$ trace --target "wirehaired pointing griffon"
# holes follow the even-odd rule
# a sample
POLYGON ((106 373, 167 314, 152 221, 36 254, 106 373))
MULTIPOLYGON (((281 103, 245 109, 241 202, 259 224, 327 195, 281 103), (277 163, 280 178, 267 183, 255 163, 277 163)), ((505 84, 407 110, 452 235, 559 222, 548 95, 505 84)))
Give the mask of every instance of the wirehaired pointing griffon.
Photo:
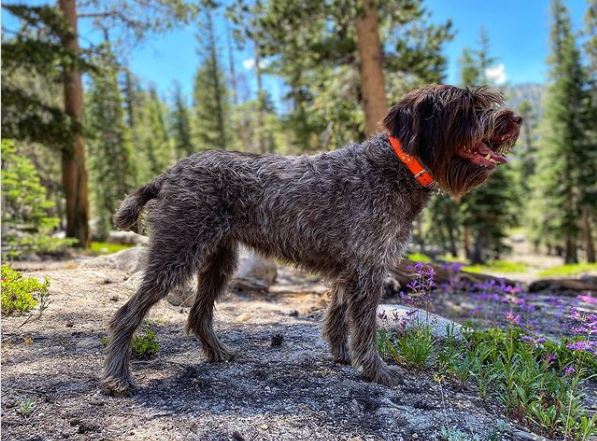
POLYGON ((498 164, 507 162, 505 156, 517 139, 522 119, 506 108, 501 94, 486 88, 472 90, 443 85, 431 85, 409 93, 391 109, 383 121, 385 131, 360 144, 350 144, 338 150, 310 156, 293 157, 220 151, 210 151, 190 156, 127 197, 114 217, 115 226, 125 229, 134 226, 145 204, 151 200, 148 216, 151 237, 146 269, 139 289, 115 315, 110 324, 111 335, 103 377, 103 388, 118 394, 126 393, 134 384, 129 368, 132 335, 149 309, 175 287, 198 273, 197 294, 188 317, 187 328, 198 337, 209 361, 223 361, 233 359, 233 353, 216 335, 213 328, 214 302, 223 291, 236 266, 238 245, 244 244, 267 256, 273 256, 320 273, 331 282, 331 301, 324 326, 324 335, 337 362, 354 364, 368 380, 391 386, 400 380, 398 371, 385 365, 376 349, 376 308, 381 297, 384 278, 389 268, 397 264, 410 237, 413 221, 428 201, 435 187, 457 198, 485 182, 498 164))

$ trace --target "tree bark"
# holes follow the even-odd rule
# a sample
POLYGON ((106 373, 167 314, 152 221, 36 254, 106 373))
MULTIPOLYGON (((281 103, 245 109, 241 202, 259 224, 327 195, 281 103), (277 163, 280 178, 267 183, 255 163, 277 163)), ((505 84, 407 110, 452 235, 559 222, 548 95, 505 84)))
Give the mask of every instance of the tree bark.
MULTIPOLYGON (((78 247, 88 248, 90 239, 88 222, 89 210, 87 180, 87 173, 85 165, 85 142, 80 129, 83 117, 83 88, 81 74, 73 65, 66 67, 64 71, 64 99, 65 111, 78 126, 74 135, 72 144, 65 146, 62 153, 62 179, 66 202, 66 236, 78 239, 78 247)), ((80 51, 78 42, 76 4, 76 0, 59 0, 59 7, 70 30, 63 38, 64 48, 77 56, 80 51)))
POLYGON ((378 132, 378 124, 384 118, 387 111, 382 64, 382 56, 379 32, 379 23, 378 12, 373 0, 364 0, 362 15, 356 21, 357 44, 360 63, 361 89, 365 119, 365 130, 368 137, 378 132))

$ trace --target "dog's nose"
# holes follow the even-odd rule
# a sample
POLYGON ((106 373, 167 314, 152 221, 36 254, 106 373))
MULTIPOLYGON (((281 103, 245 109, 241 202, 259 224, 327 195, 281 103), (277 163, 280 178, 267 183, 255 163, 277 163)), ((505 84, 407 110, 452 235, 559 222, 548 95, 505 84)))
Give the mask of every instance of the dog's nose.
POLYGON ((522 124, 523 120, 523 118, 521 116, 517 115, 513 115, 512 119, 515 124, 520 125, 522 124))

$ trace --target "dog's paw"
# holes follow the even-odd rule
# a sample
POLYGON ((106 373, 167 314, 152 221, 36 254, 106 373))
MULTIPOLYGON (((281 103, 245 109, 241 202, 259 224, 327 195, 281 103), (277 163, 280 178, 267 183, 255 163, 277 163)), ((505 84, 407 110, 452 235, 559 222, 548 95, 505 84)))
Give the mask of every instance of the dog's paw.
POLYGON ((331 350, 332 356, 335 363, 350 365, 351 363, 351 359, 349 350, 345 346, 343 347, 331 350))
POLYGON ((210 362, 226 362, 231 361, 237 357, 237 353, 229 349, 211 350, 213 349, 204 349, 204 353, 207 361, 210 362))
POLYGON ((116 397, 128 397, 132 396, 133 392, 138 386, 136 382, 130 377, 105 377, 101 383, 101 389, 104 394, 116 397))
POLYGON ((370 381, 390 387, 400 385, 404 383, 403 376, 403 370, 396 366, 391 367, 384 365, 371 375, 367 375, 370 381))

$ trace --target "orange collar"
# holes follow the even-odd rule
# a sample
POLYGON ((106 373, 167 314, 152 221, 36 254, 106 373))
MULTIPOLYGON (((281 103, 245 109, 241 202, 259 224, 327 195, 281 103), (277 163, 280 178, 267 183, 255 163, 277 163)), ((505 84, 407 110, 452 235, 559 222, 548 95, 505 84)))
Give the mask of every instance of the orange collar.
POLYGON ((403 151, 400 141, 396 138, 391 136, 387 136, 397 156, 409 169, 419 183, 426 188, 431 188, 435 181, 432 177, 423 167, 420 163, 414 156, 410 155, 403 151))

